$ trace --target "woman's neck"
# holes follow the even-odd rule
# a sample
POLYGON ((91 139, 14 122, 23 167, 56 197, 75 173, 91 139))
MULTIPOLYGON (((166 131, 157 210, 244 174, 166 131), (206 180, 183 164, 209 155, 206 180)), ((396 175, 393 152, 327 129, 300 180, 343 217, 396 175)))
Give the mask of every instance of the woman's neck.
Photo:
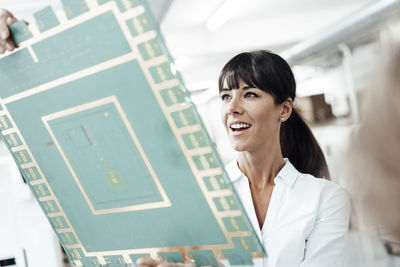
POLYGON ((282 154, 280 146, 273 148, 261 148, 254 151, 248 151, 240 152, 238 158, 238 165, 240 169, 246 176, 249 180, 249 182, 259 190, 265 189, 268 185, 274 184, 274 179, 279 172, 285 164, 282 154))

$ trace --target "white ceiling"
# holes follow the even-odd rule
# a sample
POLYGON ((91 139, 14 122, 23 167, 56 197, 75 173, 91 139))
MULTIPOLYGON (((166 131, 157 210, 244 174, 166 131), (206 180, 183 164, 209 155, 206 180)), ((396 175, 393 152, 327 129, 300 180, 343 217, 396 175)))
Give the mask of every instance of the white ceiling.
POLYGON ((234 50, 244 50, 248 48, 285 46, 289 43, 300 41, 326 27, 335 23, 371 2, 364 0, 283 0, 277 1, 273 0, 201 0, 174 0, 170 6, 162 24, 164 32, 173 46, 173 53, 177 55, 207 54, 224 52, 234 50), (217 30, 211 31, 206 28, 206 21, 223 1, 229 1, 231 13, 229 20, 217 30))
POLYGON ((239 52, 257 49, 267 49, 279 52, 335 24, 366 6, 373 4, 379 0, 279 0, 228 0, 230 13, 229 19, 219 28, 215 30, 209 30, 206 26, 206 21, 225 0, 174 0, 170 6, 162 22, 161 27, 169 49, 176 61, 189 89, 195 89, 215 87, 219 71, 227 60, 239 52))

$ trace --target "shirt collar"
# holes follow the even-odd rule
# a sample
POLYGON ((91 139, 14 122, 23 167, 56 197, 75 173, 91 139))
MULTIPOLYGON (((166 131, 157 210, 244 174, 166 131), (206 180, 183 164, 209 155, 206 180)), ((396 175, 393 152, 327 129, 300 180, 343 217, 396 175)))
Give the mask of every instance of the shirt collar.
POLYGON ((245 176, 241 171, 238 166, 237 161, 235 158, 234 160, 233 160, 225 166, 225 168, 232 183, 236 182, 237 181, 242 178, 246 177, 245 176))
MULTIPOLYGON (((292 188, 297 178, 299 172, 298 171, 290 162, 288 158, 284 158, 285 164, 274 179, 274 183, 276 184, 282 181, 286 184, 292 188)), ((246 177, 239 168, 237 162, 236 158, 235 160, 234 160, 227 164, 225 168, 227 172, 232 183, 234 183, 241 179, 247 179, 246 177)))
POLYGON ((284 158, 285 164, 281 170, 279 172, 276 177, 274 182, 275 182, 276 185, 278 179, 280 179, 288 185, 288 186, 293 187, 294 183, 295 183, 299 173, 297 169, 292 165, 288 158, 284 158))

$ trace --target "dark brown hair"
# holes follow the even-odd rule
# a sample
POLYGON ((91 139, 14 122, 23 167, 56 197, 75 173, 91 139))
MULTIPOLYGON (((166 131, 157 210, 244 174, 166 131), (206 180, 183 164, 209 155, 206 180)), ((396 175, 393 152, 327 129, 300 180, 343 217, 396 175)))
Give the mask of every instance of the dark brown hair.
MULTIPOLYGON (((239 88, 240 81, 248 85, 262 90, 272 95, 276 105, 282 104, 286 99, 290 98, 294 101, 296 94, 296 83, 291 69, 287 62, 279 56, 269 51, 261 50, 242 53, 232 58, 223 68, 219 77, 219 89, 221 93, 225 78, 229 89, 239 88)), ((330 180, 330 175, 324 155, 318 143, 312 133, 309 127, 298 112, 293 108, 291 115, 288 120, 281 124, 280 135, 280 143, 283 156, 288 158, 295 167, 302 173, 309 173, 316 177, 324 177, 330 180)))

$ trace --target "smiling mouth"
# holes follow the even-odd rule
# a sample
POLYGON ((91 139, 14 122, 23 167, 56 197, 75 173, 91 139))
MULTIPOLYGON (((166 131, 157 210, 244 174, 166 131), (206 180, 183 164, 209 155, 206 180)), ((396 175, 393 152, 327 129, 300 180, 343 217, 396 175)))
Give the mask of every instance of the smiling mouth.
POLYGON ((237 132, 246 130, 250 128, 251 126, 250 124, 242 123, 235 123, 230 126, 230 128, 233 132, 237 132))

